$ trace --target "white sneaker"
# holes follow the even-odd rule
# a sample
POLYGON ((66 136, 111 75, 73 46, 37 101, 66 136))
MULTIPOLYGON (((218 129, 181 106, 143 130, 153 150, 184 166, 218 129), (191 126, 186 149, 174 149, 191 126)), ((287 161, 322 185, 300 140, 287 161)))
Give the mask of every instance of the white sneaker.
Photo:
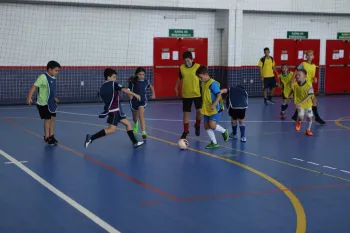
POLYGON ((142 146, 144 143, 144 141, 140 141, 138 142, 133 144, 134 148, 136 148, 142 146))

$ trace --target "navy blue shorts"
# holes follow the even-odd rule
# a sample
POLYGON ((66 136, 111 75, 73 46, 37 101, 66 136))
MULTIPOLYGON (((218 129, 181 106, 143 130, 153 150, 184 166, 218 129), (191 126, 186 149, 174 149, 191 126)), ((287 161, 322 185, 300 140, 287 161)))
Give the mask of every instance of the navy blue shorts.
POLYGON ((107 123, 112 125, 117 126, 118 124, 121 120, 126 118, 126 115, 119 111, 115 111, 117 112, 109 112, 108 114, 107 123))
POLYGON ((133 99, 131 100, 130 101, 130 107, 132 111, 137 111, 139 107, 143 107, 145 108, 147 104, 146 100, 144 100, 138 101, 137 99, 133 99))

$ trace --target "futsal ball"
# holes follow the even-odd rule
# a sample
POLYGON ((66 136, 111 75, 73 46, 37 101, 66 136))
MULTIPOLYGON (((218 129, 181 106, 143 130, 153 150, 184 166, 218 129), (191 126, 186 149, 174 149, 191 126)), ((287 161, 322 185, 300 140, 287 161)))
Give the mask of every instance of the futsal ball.
POLYGON ((180 149, 187 149, 189 146, 189 142, 185 139, 181 139, 178 141, 178 145, 180 149))

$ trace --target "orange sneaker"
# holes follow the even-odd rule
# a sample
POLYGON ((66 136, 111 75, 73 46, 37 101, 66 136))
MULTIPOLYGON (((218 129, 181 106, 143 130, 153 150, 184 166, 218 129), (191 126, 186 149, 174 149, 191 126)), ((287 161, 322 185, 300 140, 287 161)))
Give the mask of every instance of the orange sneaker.
POLYGON ((311 136, 314 134, 310 131, 312 130, 306 130, 306 135, 311 136))
POLYGON ((297 121, 296 124, 296 130, 299 131, 300 131, 301 126, 301 122, 297 121))

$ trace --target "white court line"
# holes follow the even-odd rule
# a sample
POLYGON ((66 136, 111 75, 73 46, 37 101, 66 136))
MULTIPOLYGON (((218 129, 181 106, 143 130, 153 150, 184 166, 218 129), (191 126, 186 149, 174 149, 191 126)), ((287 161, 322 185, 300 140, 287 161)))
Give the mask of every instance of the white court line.
POLYGON ((301 161, 305 161, 304 160, 296 158, 292 158, 295 160, 301 161))
MULTIPOLYGON (((73 115, 89 116, 94 117, 98 117, 98 114, 89 114, 72 112, 62 111, 55 111, 58 113, 73 115)), ((145 120, 153 121, 157 121, 174 122, 183 122, 183 120, 181 119, 165 119, 149 118, 145 118, 145 120)), ((257 123, 275 123, 292 122, 296 122, 292 120, 290 121, 281 120, 277 120, 275 121, 246 121, 244 122, 257 123)), ((350 121, 350 119, 343 119, 345 120, 340 120, 343 121, 350 121)), ((333 120, 324 120, 327 121, 336 121, 337 119, 333 120)), ((230 121, 219 121, 222 122, 232 122, 230 121)), ((195 120, 190 120, 190 122, 195 122, 195 120)))
POLYGON ((337 168, 326 166, 322 166, 325 168, 333 169, 333 170, 337 169, 337 168))
POLYGON ((17 166, 42 185, 76 209, 105 230, 110 233, 120 233, 119 231, 114 228, 94 214, 66 195, 46 181, 39 176, 31 170, 22 164, 14 158, 5 152, 1 150, 0 149, 0 154, 8 160, 15 164, 17 166))
POLYGON ((343 170, 339 170, 342 172, 349 173, 350 175, 350 171, 343 170))
POLYGON ((308 161, 307 163, 319 166, 321 164, 313 163, 315 162, 310 162, 308 161))
MULTIPOLYGON (((18 162, 23 164, 24 163, 28 163, 28 161, 20 161, 18 162)), ((5 162, 5 164, 15 164, 12 162, 5 162)))

